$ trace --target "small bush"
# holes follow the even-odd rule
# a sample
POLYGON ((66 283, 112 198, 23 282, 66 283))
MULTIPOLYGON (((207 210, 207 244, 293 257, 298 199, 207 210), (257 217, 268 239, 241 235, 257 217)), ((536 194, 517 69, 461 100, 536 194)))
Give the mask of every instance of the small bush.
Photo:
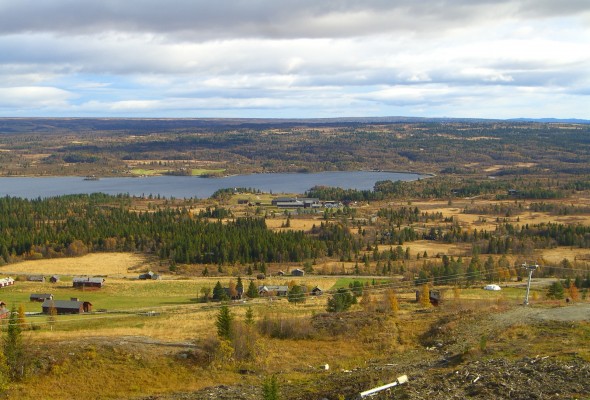
POLYGON ((308 339, 314 337, 314 329, 309 321, 304 319, 292 317, 288 318, 279 314, 276 314, 272 317, 267 314, 257 323, 258 330, 261 334, 269 336, 273 338, 286 339, 308 339))

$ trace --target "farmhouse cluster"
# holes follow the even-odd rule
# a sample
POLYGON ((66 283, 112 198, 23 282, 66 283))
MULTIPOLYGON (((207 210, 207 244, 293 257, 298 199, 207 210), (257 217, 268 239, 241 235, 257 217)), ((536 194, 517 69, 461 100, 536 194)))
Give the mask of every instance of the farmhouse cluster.
MULTIPOLYGON (((92 303, 88 301, 84 301, 74 296, 68 300, 63 300, 55 299, 53 293, 31 293, 28 299, 32 302, 41 302, 42 313, 55 315, 87 313, 92 311, 92 303)), ((99 289, 103 287, 105 279, 101 277, 74 277, 72 280, 72 287, 78 289, 86 290, 87 289, 99 289)), ((45 276, 39 275, 31 275, 26 278, 28 282, 38 282, 42 283, 48 281, 51 283, 56 283, 60 281, 60 277, 56 275, 52 275, 47 280, 45 276)), ((10 277, 5 278, 0 278, 0 288, 15 285, 15 280, 10 277)), ((0 319, 7 317, 10 311, 7 308, 5 303, 0 301, 0 319)))
MULTIPOLYGON (((308 209, 331 208, 337 208, 343 206, 342 202, 334 201, 322 201, 317 198, 279 197, 278 197, 271 200, 271 206, 286 209, 308 209)), ((263 205, 259 202, 253 203, 247 199, 238 199, 238 204, 258 205, 257 206, 263 205)))

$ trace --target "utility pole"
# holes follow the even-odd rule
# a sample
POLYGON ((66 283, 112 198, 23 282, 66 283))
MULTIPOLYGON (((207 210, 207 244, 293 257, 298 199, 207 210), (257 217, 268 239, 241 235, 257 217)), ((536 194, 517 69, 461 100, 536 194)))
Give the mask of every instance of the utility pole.
POLYGON ((536 264, 527 265, 526 261, 522 266, 523 266, 523 268, 527 269, 529 273, 529 275, 524 303, 524 305, 529 305, 529 296, 530 288, 532 277, 533 272, 540 267, 536 264))

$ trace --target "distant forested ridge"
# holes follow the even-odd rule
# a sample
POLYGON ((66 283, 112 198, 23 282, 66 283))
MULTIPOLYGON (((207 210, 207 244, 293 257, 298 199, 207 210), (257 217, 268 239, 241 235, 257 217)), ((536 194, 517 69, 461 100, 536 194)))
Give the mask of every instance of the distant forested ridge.
POLYGON ((0 146, 10 152, 0 152, 0 175, 123 175, 147 167, 160 174, 179 174, 188 170, 213 166, 227 174, 261 172, 315 172, 319 171, 375 169, 397 171, 408 171, 480 178, 490 176, 501 178, 546 176, 549 172, 555 176, 582 176, 590 174, 590 124, 559 121, 546 122, 451 119, 387 118, 325 119, 275 120, 253 119, 0 119, 0 146))

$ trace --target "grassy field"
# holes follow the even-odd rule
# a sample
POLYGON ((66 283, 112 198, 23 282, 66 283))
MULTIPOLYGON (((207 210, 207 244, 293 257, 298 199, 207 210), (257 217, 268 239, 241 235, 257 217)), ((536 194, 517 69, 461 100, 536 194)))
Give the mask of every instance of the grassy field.
MULTIPOLYGON (((174 170, 164 168, 134 168, 130 170, 131 174, 139 176, 149 176, 160 175, 168 173, 174 170)), ((190 169, 190 176, 218 175, 221 176, 227 170, 223 169, 213 169, 195 168, 190 169)))
POLYGON ((0 274, 9 275, 71 275, 106 275, 110 276, 117 275, 126 275, 132 273, 135 275, 145 266, 149 264, 147 260, 144 256, 130 253, 93 253, 80 257, 37 260, 25 261, 0 267, 0 274))
MULTIPOLYGON (((50 362, 49 371, 12 388, 11 396, 21 399, 48 398, 65 399, 75 396, 80 399, 94 399, 97 392, 104 399, 141 397, 158 393, 196 391, 210 386, 243 384, 250 387, 261 387, 260 375, 280 374, 283 386, 286 382, 311 391, 307 398, 314 398, 313 392, 325 393, 327 382, 319 385, 318 366, 329 364, 331 371, 350 371, 376 364, 405 362, 415 357, 429 357, 422 344, 426 332, 448 313, 486 316, 522 303, 523 287, 505 287, 499 292, 484 291, 479 287, 461 290, 457 300, 451 287, 446 290, 446 301, 437 309, 424 310, 415 302, 414 287, 405 282, 396 282, 400 309, 398 316, 364 313, 360 304, 353 306, 351 313, 320 318, 325 330, 320 334, 309 327, 314 317, 324 315, 328 295, 310 298, 303 304, 291 304, 285 299, 270 301, 262 299, 246 303, 231 303, 230 309, 235 321, 244 321, 247 308, 252 307, 256 321, 260 321, 266 317, 312 334, 309 339, 257 337, 258 352, 256 363, 224 362, 205 366, 194 357, 195 351, 216 334, 215 324, 219 303, 197 303, 200 287, 213 285, 219 278, 166 279, 159 281, 143 281, 108 277, 104 289, 88 291, 73 290, 67 280, 54 286, 48 283, 20 282, 0 292, 5 301, 25 304, 27 311, 39 311, 40 304, 27 302, 29 291, 51 291, 59 298, 77 297, 92 301, 96 308, 106 308, 109 312, 70 316, 58 316, 53 323, 45 316, 28 316, 25 323, 34 329, 25 332, 25 340, 41 362, 50 362), (80 374, 91 374, 105 383, 99 386, 92 384, 82 394, 75 394, 74 388, 80 374), (242 368, 257 371, 252 375, 242 375, 237 372, 242 368), (140 311, 152 310, 156 312, 151 317, 140 311), (141 383, 153 380, 159 383, 147 386, 141 383)), ((377 301, 383 298, 383 288, 373 285, 373 278, 307 276, 293 279, 298 283, 334 290, 339 287, 346 287, 355 280, 369 283, 364 292, 377 301)), ((520 324, 506 329, 504 334, 489 339, 488 348, 506 355, 511 351, 505 344, 506 334, 519 340, 524 335, 532 335, 534 331, 520 324)), ((465 333, 464 348, 477 348, 482 326, 465 333)), ((287 284, 291 278, 275 277, 264 282, 268 284, 287 284)), ((533 291, 541 300, 545 288, 541 285, 533 291)), ((584 334, 581 330, 572 340, 581 341, 584 334)), ((225 286, 230 278, 224 277, 219 280, 225 286)), ((377 278, 376 285, 390 281, 377 278)), ((522 349, 517 354, 528 354, 522 349)))

